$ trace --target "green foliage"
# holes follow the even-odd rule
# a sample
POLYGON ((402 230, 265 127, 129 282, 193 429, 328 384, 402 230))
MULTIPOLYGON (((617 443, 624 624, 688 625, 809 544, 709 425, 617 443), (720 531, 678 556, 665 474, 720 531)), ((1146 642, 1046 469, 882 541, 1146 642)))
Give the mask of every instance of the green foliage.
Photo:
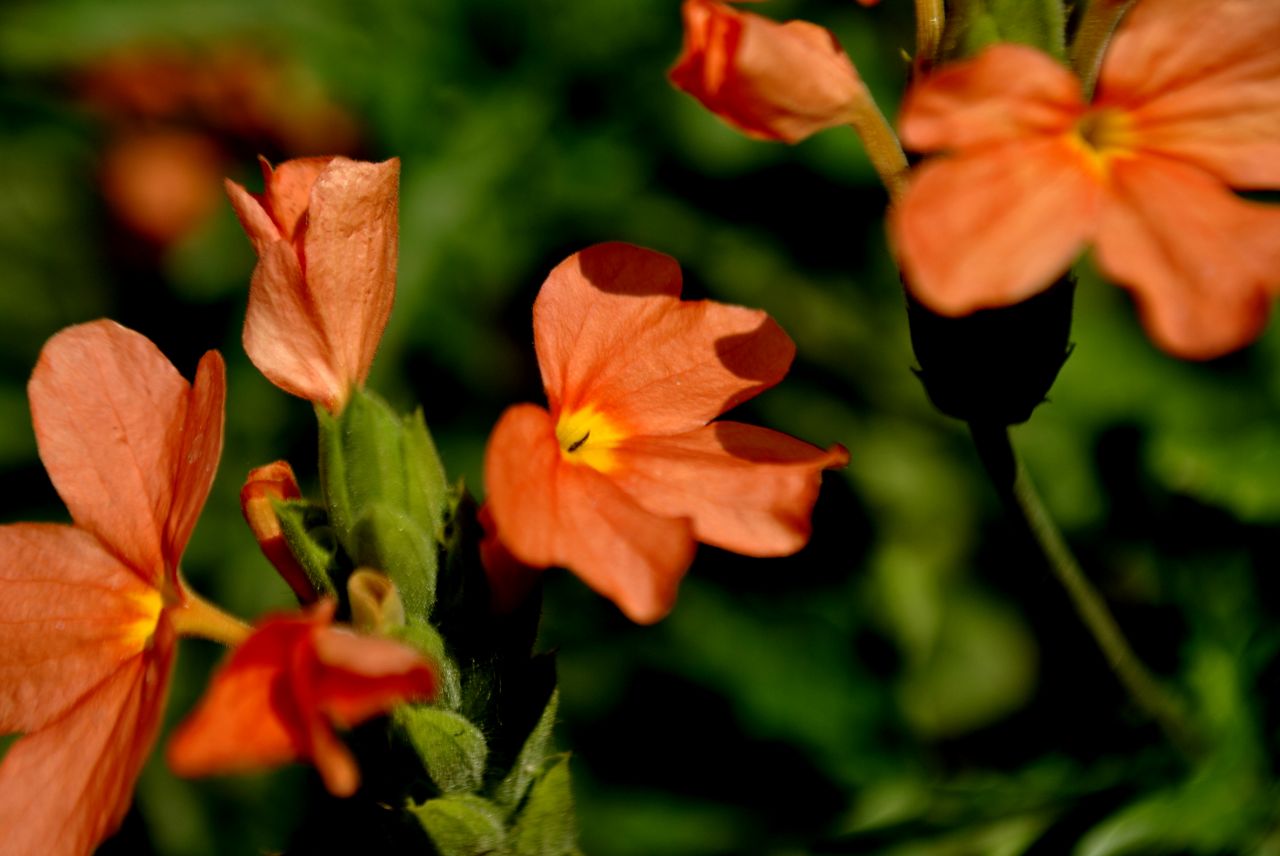
POLYGON ((487 746, 484 736, 476 726, 456 713, 431 707, 405 705, 396 711, 395 720, 406 732, 413 747, 422 760, 433 783, 443 794, 468 793, 476 791, 482 786, 487 756, 487 746))
POLYGON ((570 856, 577 853, 577 833, 568 766, 569 758, 567 752, 551 760, 534 783, 510 833, 510 850, 513 856, 570 856))
POLYGON ((552 732, 555 724, 559 698, 558 690, 553 692, 532 732, 524 743, 510 770, 495 789, 495 800, 509 810, 514 810, 524 798, 526 793, 551 753, 552 743, 552 732))
POLYGON ((337 548, 325 509, 307 500, 273 501, 272 505, 290 550, 299 563, 316 592, 321 595, 336 595, 335 580, 343 573, 337 548))
POLYGON ((410 808, 428 834, 441 856, 490 856, 502 853, 506 835, 502 813, 494 804, 480 797, 467 794, 456 794, 430 800, 410 808))
POLYGON ((1061 0, 953 0, 947 3, 947 19, 944 40, 944 55, 953 58, 972 56, 991 44, 999 42, 1015 42, 1033 46, 1061 60, 1065 60, 1065 11, 1061 0))

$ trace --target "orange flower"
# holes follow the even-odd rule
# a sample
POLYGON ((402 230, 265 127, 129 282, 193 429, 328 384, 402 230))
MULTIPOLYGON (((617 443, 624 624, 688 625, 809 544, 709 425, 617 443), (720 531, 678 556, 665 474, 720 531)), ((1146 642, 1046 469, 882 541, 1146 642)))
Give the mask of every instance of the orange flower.
POLYGON ((394 301, 398 238, 398 159, 372 164, 339 157, 289 160, 274 170, 263 160, 265 193, 253 195, 231 180, 226 185, 232 203, 260 258, 253 275, 243 337, 246 353, 264 375, 283 390, 322 405, 334 413, 341 410, 352 387, 364 383, 394 301))
POLYGON ((318 593, 288 544, 273 505, 276 501, 301 499, 301 493, 291 466, 285 461, 278 461, 251 470, 240 493, 241 511, 263 553, 292 590, 302 604, 311 603, 317 599, 318 593))
POLYGON ((1187 358, 1212 358, 1248 343, 1261 331, 1280 272, 1280 209, 1242 200, 1230 188, 1278 188, 1280 180, 1280 6, 1267 0, 1142 0, 1122 26, 1105 57, 1095 98, 1085 104, 1076 78, 1048 57, 1024 46, 997 45, 974 59, 941 70, 910 92, 900 121, 904 142, 917 150, 950 153, 925 162, 891 216, 891 235, 907 279, 917 296, 934 310, 951 315, 1018 302, 1048 287, 1091 242, 1101 271, 1133 292, 1149 334, 1163 349, 1187 358))
MULTIPOLYGON (((787 555, 806 544, 822 469, 845 465, 848 453, 840 445, 826 451, 777 432, 733 422, 708 423, 718 415, 780 381, 794 356, 794 344, 764 312, 706 301, 682 301, 679 265, 667 256, 627 244, 600 244, 569 257, 550 274, 533 306, 535 347, 550 411, 531 404, 513 406, 501 417, 488 443, 484 468, 490 520, 511 557, 531 567, 566 566, 638 622, 654 622, 671 610, 679 580, 691 562, 696 540, 753 556, 787 555)), ((499 603, 513 580, 511 573, 490 573, 499 603)))
POLYGON ((6 854, 87 854, 118 826, 129 805, 133 784, 154 740, 168 684, 176 634, 204 620, 224 618, 185 591, 178 574, 178 562, 210 488, 221 449, 225 374, 221 356, 211 351, 201 361, 192 387, 145 337, 105 320, 64 329, 46 344, 28 388, 39 452, 53 483, 69 509, 75 525, 20 523, 0 528, 0 733, 23 733, 0 763, 0 822, 6 854))
POLYGON ((168 746, 168 761, 176 773, 187 776, 239 771, 280 764, 300 758, 315 762, 330 793, 349 797, 359 786, 359 773, 351 753, 334 734, 333 726, 350 727, 388 710, 401 701, 430 699, 436 688, 435 671, 417 651, 388 639, 363 636, 331 626, 336 602, 328 598, 300 616, 282 615, 267 619, 233 653, 215 677, 197 710, 181 725, 168 746))
POLYGON ((686 0, 683 6, 685 37, 683 52, 670 72, 671 83, 694 97, 715 114, 751 137, 795 143, 818 131, 852 122, 856 105, 870 98, 852 63, 829 31, 806 21, 792 21, 782 25, 754 13, 741 12, 714 0, 686 0))

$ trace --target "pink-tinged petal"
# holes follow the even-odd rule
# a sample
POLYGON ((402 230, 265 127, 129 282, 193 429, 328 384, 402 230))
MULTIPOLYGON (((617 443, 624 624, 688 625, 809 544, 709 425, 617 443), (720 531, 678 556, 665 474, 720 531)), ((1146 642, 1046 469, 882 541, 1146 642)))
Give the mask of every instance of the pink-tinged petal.
POLYGON ((1135 135, 1143 147, 1196 163, 1235 187, 1280 188, 1280 26, 1280 5, 1272 0, 1142 0, 1127 17, 1108 50, 1100 76, 1096 104, 1130 109, 1135 135))
POLYGON ((73 527, 50 524, 16 524, 0 528, 0 610, 0 733, 32 732, 64 713, 145 648, 162 606, 159 593, 145 584, 91 534, 73 527))
POLYGON ((848 123, 857 104, 869 97, 853 65, 830 31, 801 20, 783 24, 709 0, 686 0, 683 7, 685 39, 682 53, 669 75, 673 84, 699 100, 706 108, 751 137, 795 143, 818 131, 848 123))
POLYGON ((978 309, 1014 304, 1044 289, 1070 265, 1094 233, 1101 192, 1096 172, 1083 148, 1062 137, 1018 142, 930 160, 918 169, 904 198, 890 212, 890 236, 909 287, 922 302, 937 313, 960 316, 978 309))
POLYGON ((794 357, 794 343, 763 311, 705 301, 680 301, 680 267, 671 257, 627 244, 606 242, 575 254, 553 269, 534 304, 535 347, 552 412, 569 413, 589 406, 603 413, 625 433, 663 434, 692 430, 780 381, 794 357))
POLYGON ((249 238, 256 252, 261 255, 267 246, 282 240, 287 241, 258 197, 228 178, 224 183, 225 189, 236 215, 249 238))
POLYGON ((1148 332, 1161 347, 1188 360, 1217 357, 1251 342, 1265 326, 1271 296, 1280 280, 1280 209, 1243 201, 1205 172, 1177 161, 1149 156, 1115 160, 1112 166, 1111 191, 1103 207, 1096 251, 1102 271, 1135 293, 1148 332))
POLYGON ((283 240, 292 241, 296 236, 311 203, 312 190, 318 178, 335 158, 326 156, 301 158, 286 161, 273 169, 265 159, 261 160, 264 182, 264 192, 261 198, 264 208, 276 225, 283 240))
POLYGON ((172 506, 166 523, 165 554, 170 567, 176 567, 199 517, 211 488, 222 450, 226 389, 226 373, 224 361, 217 351, 209 351, 200 361, 190 395, 181 437, 181 444, 174 481, 172 506))
POLYGON ((41 459, 76 523, 96 535, 149 583, 158 585, 164 574, 166 559, 161 543, 172 504, 174 480, 188 404, 188 385, 156 347, 143 336, 107 320, 69 327, 48 340, 28 386, 32 416, 41 459))
POLYGON ((322 404, 332 410, 347 393, 347 387, 334 360, 332 347, 306 285, 296 253, 290 244, 278 241, 264 247, 253 274, 243 333, 244 348, 254 365, 274 384, 288 393, 322 404))
POLYGON ((822 469, 846 466, 849 453, 839 444, 826 451, 777 431, 733 422, 718 422, 685 434, 660 437, 635 437, 622 442, 614 451, 618 464, 609 474, 613 481, 650 513, 690 519, 697 540, 743 554, 762 557, 788 555, 803 547, 811 533, 810 514, 820 486, 822 469))
POLYGON ((160 721, 173 651, 171 635, 146 654, 123 663, 116 673, 57 720, 17 740, 0 763, 0 821, 5 852, 46 856, 81 856, 90 852, 119 826, 130 804, 134 783, 154 741, 160 721))
POLYGON ((500 537, 517 560, 534 567, 562 566, 568 568, 638 623, 651 623, 663 617, 673 605, 678 585, 692 559, 695 545, 688 520, 654 515, 644 510, 606 476, 588 466, 563 461, 549 413, 534 405, 518 405, 506 411, 491 435, 485 459, 485 478, 489 507, 500 537))
POLYGON ((1030 47, 1013 44, 997 44, 972 59, 944 66, 907 91, 899 121, 903 144, 910 149, 927 152, 999 144, 1022 138, 1059 134, 1069 129, 1084 113, 1079 82, 1071 72, 1045 54, 1030 47))
POLYGON ((305 237, 304 272, 316 314, 331 351, 332 365, 345 386, 364 383, 394 303, 398 250, 398 158, 379 163, 363 163, 335 157, 313 183, 305 237))

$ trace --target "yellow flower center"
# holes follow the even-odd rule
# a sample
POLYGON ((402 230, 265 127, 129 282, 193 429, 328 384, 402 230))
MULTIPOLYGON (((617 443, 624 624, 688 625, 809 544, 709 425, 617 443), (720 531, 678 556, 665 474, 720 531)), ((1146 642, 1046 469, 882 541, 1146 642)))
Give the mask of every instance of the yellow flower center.
POLYGON ((556 425, 555 434, 565 461, 587 465, 601 472, 609 472, 617 463, 612 450, 626 436, 620 428, 592 406, 588 405, 571 413, 562 414, 556 425))
POLYGON ((1135 147, 1135 136, 1132 118, 1124 111, 1114 108, 1105 108, 1086 113, 1075 125, 1074 135, 1096 168, 1104 172, 1109 161, 1117 157, 1131 156, 1135 147))
POLYGON ((162 594, 159 590, 148 588, 142 591, 130 594, 128 598, 136 604, 139 616, 122 628, 122 640, 131 649, 141 651, 146 648, 157 628, 160 613, 164 605, 162 594))

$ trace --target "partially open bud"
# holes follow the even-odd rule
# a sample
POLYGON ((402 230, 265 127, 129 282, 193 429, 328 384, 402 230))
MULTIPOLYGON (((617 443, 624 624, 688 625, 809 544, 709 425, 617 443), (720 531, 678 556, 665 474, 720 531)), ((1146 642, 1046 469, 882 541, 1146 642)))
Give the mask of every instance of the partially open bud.
POLYGON ((272 503, 279 501, 302 498, 291 466, 283 460, 252 469, 240 494, 242 512, 263 553, 294 592, 300 603, 307 604, 316 601, 318 593, 289 547, 272 503))
POLYGON ((353 624, 359 631, 373 635, 386 635, 405 624, 405 613, 403 604, 395 585, 390 578, 372 569, 360 568, 352 573, 347 584, 353 624))

